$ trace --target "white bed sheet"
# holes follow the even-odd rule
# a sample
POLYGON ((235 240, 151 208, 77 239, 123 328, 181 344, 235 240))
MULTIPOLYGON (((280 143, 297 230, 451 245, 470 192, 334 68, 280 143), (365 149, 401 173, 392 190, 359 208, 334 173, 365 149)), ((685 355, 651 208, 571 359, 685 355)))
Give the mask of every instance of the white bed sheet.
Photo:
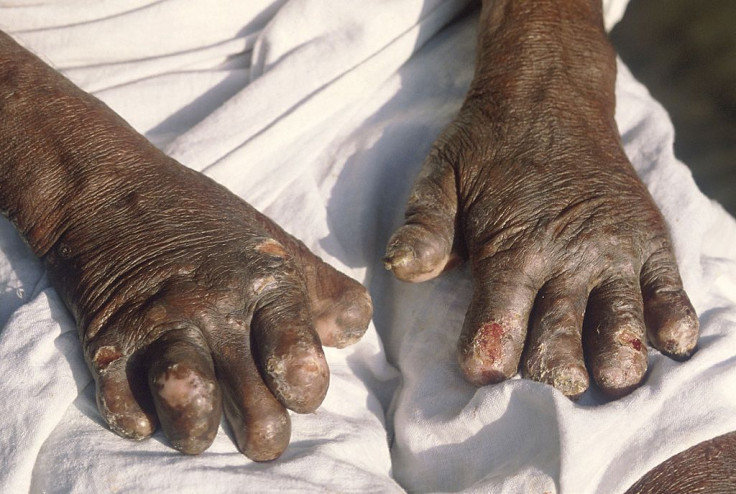
MULTIPOLYGON (((168 153, 226 185, 301 239, 327 261, 368 285, 375 300, 375 318, 365 338, 351 349, 326 351, 333 377, 325 403, 314 415, 293 415, 293 441, 281 460, 265 464, 253 463, 236 451, 225 425, 206 454, 186 458, 169 448, 161 434, 138 444, 119 439, 104 426, 94 404, 94 386, 82 358, 74 323, 44 276, 44 270, 5 220, 0 227, 0 492, 287 492, 324 491, 347 492, 620 492, 661 461, 697 443, 736 428, 736 222, 697 190, 688 169, 673 156, 673 131, 668 115, 619 63, 617 118, 626 150, 669 222, 686 287, 701 318, 702 337, 698 353, 687 363, 674 363, 652 350, 646 384, 628 397, 604 404, 593 390, 575 404, 548 386, 519 379, 480 390, 462 381, 453 352, 471 290, 468 273, 463 268, 424 285, 407 285, 394 281, 379 263, 388 236, 401 220, 407 190, 434 138, 458 110, 473 71, 476 11, 469 0, 373 0, 325 2, 314 0, 161 0, 73 0, 65 2, 0 2, 0 26, 82 86, 100 97, 168 153)), ((626 2, 605 2, 608 27, 621 17, 626 2)))

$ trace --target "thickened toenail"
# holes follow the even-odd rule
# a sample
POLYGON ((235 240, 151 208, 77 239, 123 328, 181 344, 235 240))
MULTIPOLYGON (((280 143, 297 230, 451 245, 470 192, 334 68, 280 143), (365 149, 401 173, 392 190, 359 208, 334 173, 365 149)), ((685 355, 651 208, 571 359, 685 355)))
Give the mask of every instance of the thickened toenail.
POLYGON ((383 260, 385 269, 390 270, 405 266, 416 259, 416 255, 414 251, 411 247, 404 245, 394 245, 389 248, 387 253, 383 260))

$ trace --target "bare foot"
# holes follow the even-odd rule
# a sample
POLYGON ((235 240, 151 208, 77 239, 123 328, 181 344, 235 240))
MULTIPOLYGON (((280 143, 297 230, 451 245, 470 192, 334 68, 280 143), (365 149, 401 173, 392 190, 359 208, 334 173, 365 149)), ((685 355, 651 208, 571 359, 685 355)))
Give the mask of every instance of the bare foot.
POLYGON ((389 240, 385 263, 400 280, 419 282, 435 277, 464 258, 469 260, 474 280, 474 292, 458 345, 459 363, 468 381, 480 385, 499 382, 516 374, 520 363, 525 376, 554 386, 570 397, 577 397, 589 387, 588 369, 598 386, 610 397, 622 396, 639 385, 647 369, 647 339, 656 348, 675 359, 685 359, 695 350, 698 334, 698 320, 681 283, 665 222, 625 156, 614 120, 615 55, 606 38, 600 10, 587 1, 561 2, 484 1, 475 78, 459 115, 436 142, 417 179, 408 202, 405 224, 389 240))
POLYGON ((192 455, 207 449, 216 435, 223 407, 241 451, 256 461, 277 458, 289 444, 290 424, 287 408, 302 413, 312 412, 322 403, 330 377, 321 344, 341 347, 360 339, 373 313, 369 296, 361 285, 325 264, 302 244, 222 186, 164 156, 104 105, 75 87, 5 36, 0 34, 0 147, 5 161, 0 166, 0 207, 46 264, 51 279, 77 321, 87 360, 96 381, 99 410, 113 431, 127 438, 141 439, 152 435, 158 421, 174 447, 192 455))

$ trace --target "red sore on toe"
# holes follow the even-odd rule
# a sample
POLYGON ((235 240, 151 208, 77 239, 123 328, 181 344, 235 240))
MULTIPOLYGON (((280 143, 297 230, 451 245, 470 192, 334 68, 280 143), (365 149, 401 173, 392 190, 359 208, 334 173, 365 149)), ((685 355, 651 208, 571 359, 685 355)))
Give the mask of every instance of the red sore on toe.
POLYGON ((495 323, 487 323, 482 326, 478 333, 478 337, 486 339, 489 335, 493 337, 493 341, 499 341, 501 337, 506 333, 500 324, 493 322, 495 323))
POLYGON ((642 347, 642 341, 636 337, 629 342, 633 348, 637 351, 641 351, 642 347))
POLYGON ((495 323, 486 323, 481 326, 476 335, 473 342, 474 352, 488 364, 494 364, 501 356, 501 341, 506 332, 500 324, 495 323))
POLYGON ((505 363, 503 348, 506 342, 509 329, 496 322, 483 324, 476 333, 469 345, 461 349, 459 357, 461 368, 467 380, 478 386, 500 382, 511 376, 516 370, 504 369, 505 363))

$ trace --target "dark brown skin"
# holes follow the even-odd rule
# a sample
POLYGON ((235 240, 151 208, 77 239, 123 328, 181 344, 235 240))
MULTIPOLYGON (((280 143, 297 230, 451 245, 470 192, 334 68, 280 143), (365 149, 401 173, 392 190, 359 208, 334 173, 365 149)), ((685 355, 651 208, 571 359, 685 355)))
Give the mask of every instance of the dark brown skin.
MULTIPOLYGON (((479 386, 503 381, 521 370, 526 377, 552 385, 574 400, 589 387, 589 372, 600 389, 613 399, 629 393, 643 381, 647 364, 647 342, 675 360, 687 359, 695 350, 698 337, 698 318, 682 286, 665 221, 624 154, 614 119, 615 54, 604 31, 599 0, 483 0, 475 77, 459 115, 437 140, 412 189, 406 211, 406 222, 389 240, 384 264, 402 281, 417 282, 427 281, 467 259, 476 285, 458 345, 459 365, 468 381, 479 386)), ((735 492, 736 432, 702 443, 651 470, 630 492, 735 492)))
POLYGON ((254 460, 271 460, 282 454, 291 436, 288 409, 301 413, 314 412, 327 392, 329 373, 321 344, 341 347, 357 341, 365 331, 372 314, 371 300, 362 285, 331 268, 278 226, 218 184, 166 157, 98 100, 86 94, 0 32, 0 208, 44 263, 53 283, 77 321, 86 358, 96 382, 99 410, 113 431, 127 438, 142 439, 152 435, 158 421, 174 447, 191 455, 205 450, 215 438, 223 408, 242 452, 254 460))
MULTIPOLYGON (((321 344, 342 347, 360 338, 371 316, 370 298, 358 283, 336 272, 264 216, 220 186, 164 156, 100 102, 86 95, 0 32, 0 210, 9 217, 47 267, 52 280, 77 320, 88 363, 97 383, 99 409, 114 431, 136 440, 150 436, 159 421, 174 447, 188 454, 204 451, 214 438, 223 406, 242 452, 256 460, 274 459, 286 448, 291 428, 286 408, 307 413, 320 405, 329 381, 321 344)), ((615 398, 638 386, 646 369, 646 340, 675 359, 690 356, 697 342, 697 320, 681 284, 664 221, 624 155, 613 119, 615 63, 601 24, 600 6, 581 0, 500 0, 483 4, 476 76, 461 114, 438 141, 415 186, 407 211, 407 223, 390 241, 386 262, 399 278, 414 282, 429 279, 465 258, 470 261, 477 285, 459 345, 460 366, 470 381, 481 385, 513 376, 521 362, 524 373, 575 398, 589 386, 584 354, 598 386, 615 398)), ((678 477, 701 470, 733 484, 733 434, 694 449, 659 467, 641 481, 677 487, 678 477)))
POLYGON ((651 494, 706 493, 710 494, 723 493, 723 494, 736 492, 736 431, 701 443, 667 460, 648 473, 633 485, 626 493, 631 494, 651 494))
POLYGON ((698 335, 698 320, 681 282, 665 222, 623 151, 614 118, 615 54, 604 31, 600 2, 586 0, 500 0, 483 2, 475 77, 459 115, 436 142, 415 183, 408 202, 405 224, 389 240, 385 263, 400 280, 416 282, 431 279, 463 259, 469 260, 475 288, 458 345, 459 364, 467 380, 477 385, 496 383, 515 375, 520 366, 525 377, 553 385, 569 397, 579 397, 589 386, 589 373, 601 391, 616 399, 640 385, 647 368, 647 342, 674 359, 686 359, 695 351, 698 335))

